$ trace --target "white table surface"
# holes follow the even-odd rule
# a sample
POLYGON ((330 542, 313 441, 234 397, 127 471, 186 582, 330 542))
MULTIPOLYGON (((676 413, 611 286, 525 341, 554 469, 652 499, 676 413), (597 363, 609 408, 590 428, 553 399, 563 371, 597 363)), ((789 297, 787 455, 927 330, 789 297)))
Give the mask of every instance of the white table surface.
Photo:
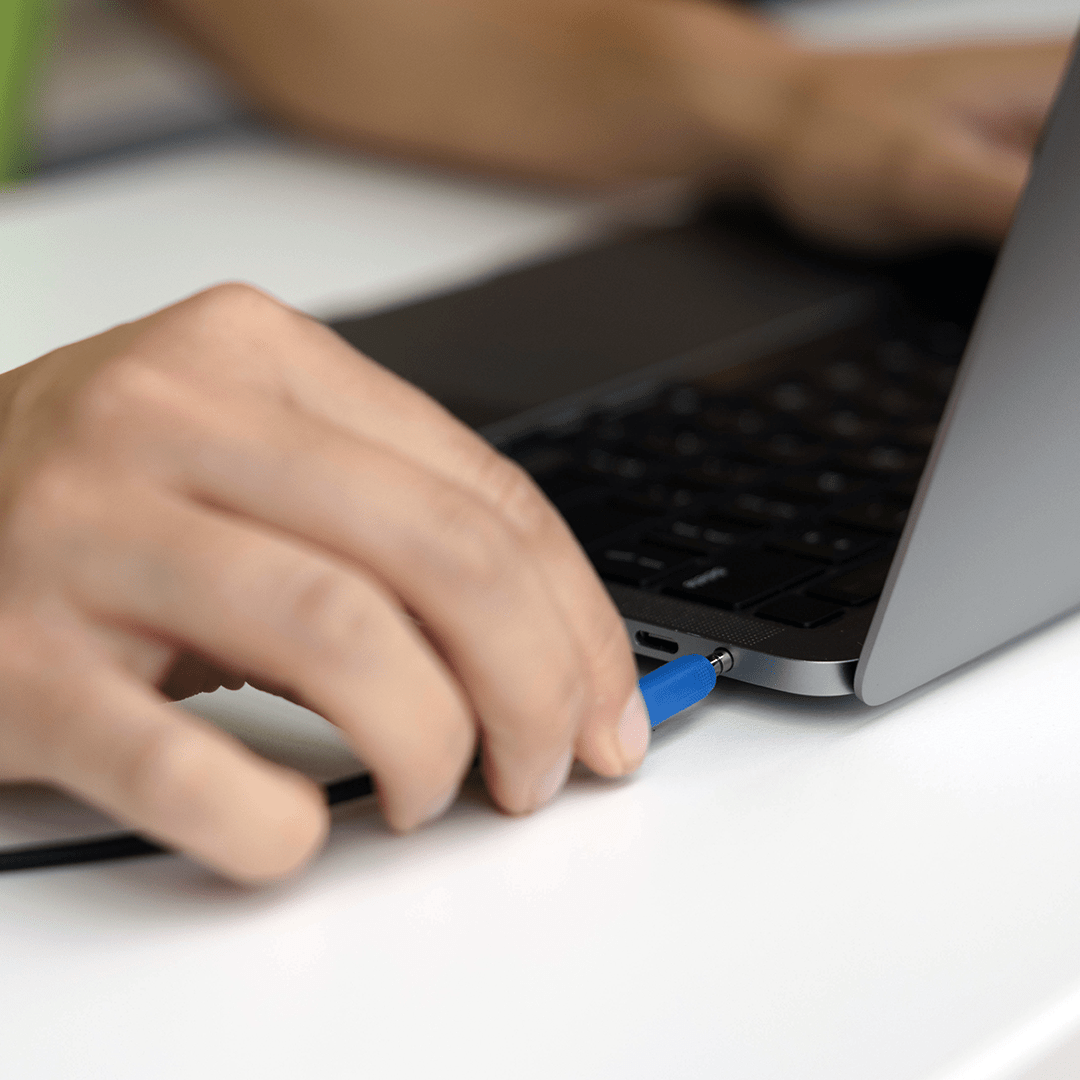
POLYGON ((960 40, 993 40, 1074 33, 1080 17, 1080 0, 763 0, 765 7, 805 38, 827 45, 891 44, 904 45, 960 40))
MULTIPOLYGON (((506 820, 470 789, 444 821, 405 839, 390 836, 368 804, 342 810, 326 853, 296 882, 266 890, 237 890, 177 858, 0 878, 0 1075, 23 1078, 452 1077, 816 1080, 1058 1080, 1080 1076, 1080 626, 1074 617, 892 706, 870 710, 851 700, 807 701, 726 683, 708 702, 664 727, 638 777, 615 785, 577 776, 550 809, 527 820, 506 820)), ((5 367, 222 278, 245 277, 316 313, 356 309, 478 273, 591 234, 612 219, 667 205, 650 197, 616 206, 442 176, 253 139, 205 144, 57 179, 0 199, 0 353, 5 367)), ((248 690, 199 698, 193 706, 271 755, 326 779, 356 768, 330 726, 297 708, 248 690)), ((49 791, 0 788, 0 843, 41 839, 103 827, 92 812, 49 791)))

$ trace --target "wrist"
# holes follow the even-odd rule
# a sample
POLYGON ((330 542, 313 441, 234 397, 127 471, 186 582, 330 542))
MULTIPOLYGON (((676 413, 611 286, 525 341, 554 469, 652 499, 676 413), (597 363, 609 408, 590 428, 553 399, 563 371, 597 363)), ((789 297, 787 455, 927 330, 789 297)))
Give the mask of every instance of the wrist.
POLYGON ((653 39, 668 92, 698 131, 702 149, 697 173, 703 181, 758 187, 771 170, 771 163, 786 140, 800 108, 800 90, 813 63, 813 55, 764 19, 696 0, 673 0, 663 4, 652 4, 653 39))

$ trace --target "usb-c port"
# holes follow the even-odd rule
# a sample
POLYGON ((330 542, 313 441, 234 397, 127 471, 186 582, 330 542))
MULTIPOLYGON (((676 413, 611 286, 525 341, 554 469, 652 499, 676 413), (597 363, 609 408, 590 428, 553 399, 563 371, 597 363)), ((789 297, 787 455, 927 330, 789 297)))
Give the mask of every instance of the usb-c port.
POLYGON ((677 642, 643 631, 637 631, 635 635, 637 643, 643 647, 671 654, 675 654, 680 650, 677 642))

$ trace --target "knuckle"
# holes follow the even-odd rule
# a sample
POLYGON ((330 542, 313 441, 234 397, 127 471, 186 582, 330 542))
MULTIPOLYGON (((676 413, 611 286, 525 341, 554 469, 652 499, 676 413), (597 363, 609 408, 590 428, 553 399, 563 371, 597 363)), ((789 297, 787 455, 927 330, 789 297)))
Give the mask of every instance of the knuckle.
POLYGON ((233 387, 265 386, 269 375, 286 355, 294 362, 307 353, 306 339, 314 326, 332 334, 305 315, 251 285, 234 282, 215 286, 188 299, 171 311, 168 319, 156 332, 170 337, 163 352, 169 356, 172 367, 185 371, 202 386, 218 391, 227 384, 233 387))
POLYGON ((138 738, 131 741, 118 765, 114 779, 119 791, 131 793, 139 805, 156 805, 163 809, 199 805, 212 783, 210 775, 187 750, 185 734, 170 725, 147 725, 138 738))
POLYGON ((441 573, 448 584, 468 590, 474 594, 487 594, 501 591, 506 585, 515 568, 523 565, 527 558, 521 542, 507 526, 504 520, 481 502, 458 490, 432 491, 428 503, 432 528, 425 544, 424 557, 437 573, 441 573))
POLYGON ((550 533, 557 520, 552 508, 531 477, 521 466, 496 452, 492 451, 482 466, 483 472, 482 478, 483 488, 492 495, 496 509, 530 542, 542 542, 550 533))
POLYGON ((71 408, 74 430, 97 441, 103 437, 111 441, 122 438, 134 421, 145 421, 148 416, 160 411, 163 404, 175 399, 176 395, 167 372, 137 354, 127 354, 114 359, 94 372, 78 390, 74 396, 71 408))
POLYGON ((308 656, 316 658, 319 663, 334 667, 357 664, 357 657, 368 649, 377 633, 374 590, 367 590, 338 570, 327 567, 315 567, 295 574, 277 590, 278 616, 286 632, 287 640, 300 645, 308 656))
POLYGON ((212 287, 190 298, 178 307, 177 316, 182 319, 186 329, 198 337, 208 337, 215 342, 236 340, 238 336, 248 339, 273 340, 290 327, 298 327, 311 321, 304 315, 253 285, 241 282, 226 282, 212 287))
POLYGON ((288 310, 284 305, 262 290, 246 282, 232 281, 215 285, 192 296, 183 305, 187 314, 201 321, 223 321, 231 323, 238 317, 250 316, 261 317, 271 312, 284 312, 288 310))

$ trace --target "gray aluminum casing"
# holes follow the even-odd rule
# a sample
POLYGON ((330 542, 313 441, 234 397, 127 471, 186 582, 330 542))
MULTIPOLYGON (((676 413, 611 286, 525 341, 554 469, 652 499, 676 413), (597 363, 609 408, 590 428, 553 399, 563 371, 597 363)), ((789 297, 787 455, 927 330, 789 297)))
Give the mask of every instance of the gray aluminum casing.
MULTIPOLYGON (((1080 605, 1080 491, 1073 479, 1080 465, 1080 138, 1080 71, 1074 63, 1065 79, 1028 192, 1006 243, 942 422, 877 609, 852 609, 838 623, 806 631, 618 585, 609 586, 631 633, 659 636, 680 653, 729 649, 737 662, 729 677, 798 694, 827 696, 856 693, 868 704, 884 703, 1080 605)), ((333 324, 348 340, 433 394, 495 442, 562 416, 630 401, 668 378, 690 378, 745 363, 858 323, 875 307, 876 281, 837 273, 721 231, 708 240, 690 228, 655 231, 498 276, 458 291, 333 324), (649 299, 662 284, 662 302, 649 299)), ((634 641, 639 653, 659 659, 672 653, 634 641)))
POLYGON ((1075 53, 1042 140, 1033 174, 1000 257, 955 384, 855 674, 855 693, 869 705, 882 704, 1038 627, 1080 604, 1080 115, 1080 62, 1075 53))

